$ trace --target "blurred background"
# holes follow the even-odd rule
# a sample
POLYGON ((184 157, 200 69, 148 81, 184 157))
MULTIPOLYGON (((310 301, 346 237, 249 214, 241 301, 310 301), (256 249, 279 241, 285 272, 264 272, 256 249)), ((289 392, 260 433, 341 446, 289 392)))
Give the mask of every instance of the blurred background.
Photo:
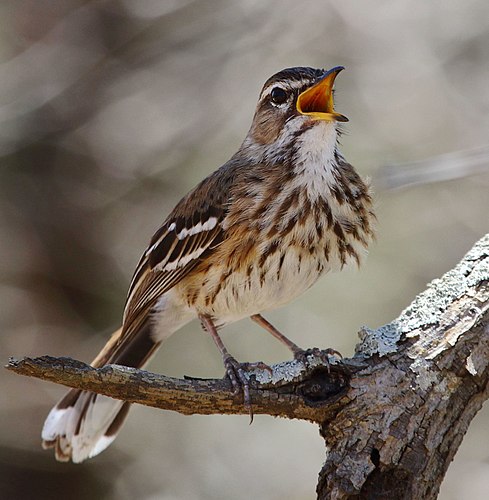
MULTIPOLYGON (((301 346, 331 347, 351 356, 360 326, 377 327, 393 320, 430 281, 452 268, 488 229, 489 149, 489 2, 482 0, 444 1, 372 0, 366 4, 351 0, 260 1, 254 0, 140 0, 136 1, 16 0, 0 4, 0 282, 1 360, 26 355, 64 355, 90 362, 119 323, 130 276, 149 238, 181 196, 234 153, 247 132, 261 85, 275 72, 288 66, 347 67, 337 81, 336 108, 351 118, 342 141, 344 154, 363 174, 373 177, 379 222, 378 240, 361 272, 352 269, 325 278, 294 304, 266 316, 301 346)), ((3 498, 204 499, 312 499, 325 450, 315 425, 256 416, 251 427, 247 417, 189 417, 135 406, 120 436, 104 454, 81 465, 57 464, 50 452, 40 450, 40 432, 45 415, 65 390, 61 387, 3 372, 0 379, 0 481, 3 498)), ((442 486, 441 500, 485 499, 489 490, 489 410, 485 409, 476 417, 442 486)), ((170 375, 223 376, 222 363, 211 339, 194 322, 169 339, 150 369, 170 375)), ((291 357, 281 345, 248 320, 228 327, 222 335, 230 351, 240 360, 275 362, 291 357)))

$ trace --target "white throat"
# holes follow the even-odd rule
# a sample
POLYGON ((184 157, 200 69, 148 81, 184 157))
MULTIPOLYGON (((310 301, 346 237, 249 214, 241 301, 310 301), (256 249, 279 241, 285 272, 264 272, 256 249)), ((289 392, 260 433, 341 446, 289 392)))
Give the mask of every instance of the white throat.
MULTIPOLYGON (((321 163, 328 159, 327 163, 333 160, 337 141, 337 131, 335 122, 316 121, 314 126, 304 131, 297 139, 300 150, 300 155, 296 159, 301 163, 321 163)), ((296 140, 297 135, 301 127, 305 125, 311 119, 305 116, 297 116, 287 121, 282 131, 274 142, 266 145, 255 142, 252 136, 248 135, 242 145, 241 150, 246 152, 247 157, 251 158, 256 162, 279 163, 283 160, 292 142, 296 140)))
POLYGON ((336 167, 335 154, 337 143, 337 134, 336 125, 331 122, 321 122, 307 130, 299 137, 297 147, 297 154, 293 171, 297 174, 295 182, 299 185, 305 186, 309 197, 313 201, 324 194, 335 182, 334 172, 336 167))

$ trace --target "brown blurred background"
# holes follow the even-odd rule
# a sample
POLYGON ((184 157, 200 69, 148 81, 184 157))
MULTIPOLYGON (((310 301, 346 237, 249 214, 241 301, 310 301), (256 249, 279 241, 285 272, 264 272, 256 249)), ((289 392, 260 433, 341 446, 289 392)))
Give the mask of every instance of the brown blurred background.
MULTIPOLYGON (((329 276, 293 304, 267 317, 302 346, 334 347, 346 355, 352 354, 360 325, 376 327, 392 320, 430 280, 449 270, 488 229, 489 149, 489 4, 486 0, 444 1, 373 0, 369 1, 143 0, 134 1, 12 0, 0 5, 0 145, 1 357, 45 354, 70 356, 89 361, 102 346, 107 335, 118 326, 130 275, 150 236, 181 196, 236 151, 249 126, 260 87, 271 74, 287 66, 347 67, 337 82, 337 109, 351 118, 342 141, 344 154, 365 175, 371 175, 377 192, 379 235, 364 269, 329 276), (387 189, 399 183, 409 185, 403 189, 387 189)), ((251 427, 247 417, 189 417, 135 406, 122 433, 108 451, 81 466, 59 464, 39 446, 42 421, 64 388, 3 372, 0 381, 0 487, 2 498, 205 499, 312 499, 325 451, 316 426, 257 416, 251 427)), ((445 479, 440 499, 486 499, 489 489, 489 410, 479 413, 445 479)), ((150 368, 169 375, 222 376, 219 352, 195 322, 171 338, 150 368)), ((225 330, 223 339, 239 360, 275 362, 288 358, 289 352, 247 320, 225 330)))

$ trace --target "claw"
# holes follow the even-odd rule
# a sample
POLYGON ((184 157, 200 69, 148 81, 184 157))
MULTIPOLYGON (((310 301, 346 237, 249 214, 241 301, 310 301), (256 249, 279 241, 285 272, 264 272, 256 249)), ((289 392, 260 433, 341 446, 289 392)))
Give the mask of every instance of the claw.
POLYGON ((253 412, 251 402, 249 387, 249 381, 245 374, 245 370, 252 364, 248 363, 240 363, 233 357, 229 355, 224 360, 224 364, 226 372, 226 376, 230 379, 233 388, 233 392, 236 396, 242 389, 243 395, 244 405, 250 416, 250 425, 253 421, 253 412))

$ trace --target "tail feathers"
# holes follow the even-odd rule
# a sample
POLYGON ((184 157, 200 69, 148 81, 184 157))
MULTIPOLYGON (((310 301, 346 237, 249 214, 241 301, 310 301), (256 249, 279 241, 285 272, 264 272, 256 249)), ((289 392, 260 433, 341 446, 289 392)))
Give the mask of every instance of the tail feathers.
MULTIPOLYGON (((56 460, 67 462, 71 459, 74 463, 79 463, 100 453, 112 443, 121 427, 128 412, 130 404, 104 396, 89 392, 72 389, 67 393, 49 413, 42 431, 42 445, 44 449, 54 448, 56 460)), ((115 363, 132 367, 142 367, 147 363, 159 346, 161 342, 155 342, 152 337, 149 321, 134 334, 130 336, 119 330, 114 334, 101 352, 91 364, 96 367, 111 363, 115 363)))
POLYGON ((115 438, 129 408, 129 404, 108 397, 86 392, 71 390, 50 412, 45 422, 42 432, 42 444, 45 449, 54 448, 56 460, 67 461, 71 460, 75 463, 79 463, 98 454, 110 445, 115 438), (66 405, 67 400, 73 404, 66 405))

